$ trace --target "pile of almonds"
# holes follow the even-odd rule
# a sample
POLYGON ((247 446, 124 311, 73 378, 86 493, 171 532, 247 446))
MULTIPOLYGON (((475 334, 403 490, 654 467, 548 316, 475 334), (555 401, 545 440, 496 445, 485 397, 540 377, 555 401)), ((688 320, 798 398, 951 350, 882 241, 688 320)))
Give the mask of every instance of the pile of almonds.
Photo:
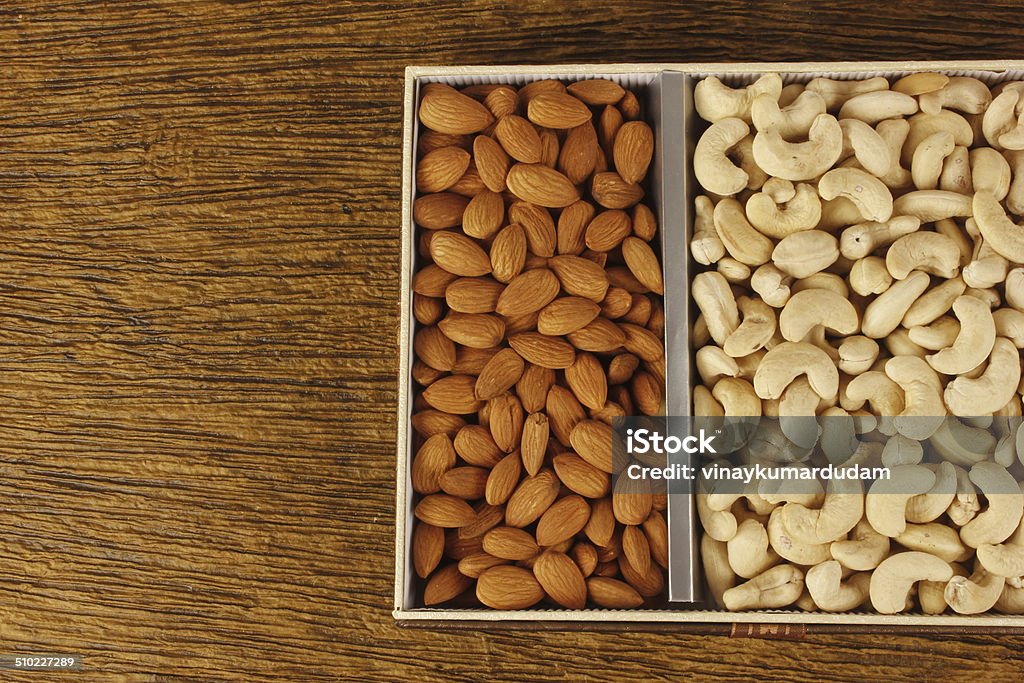
POLYGON ((617 416, 662 414, 665 373, 661 265, 650 243, 658 233, 654 213, 644 202, 643 183, 653 156, 654 137, 635 94, 606 79, 571 83, 542 79, 517 89, 507 85, 474 85, 459 90, 435 82, 422 87, 414 220, 418 227, 420 266, 413 279, 416 359, 411 373, 419 388, 411 416, 415 435, 411 480, 417 496, 412 551, 415 572, 425 581, 423 604, 469 606, 479 603, 495 609, 523 609, 545 600, 553 607, 635 608, 662 596, 668 552, 664 497, 646 493, 611 495, 611 420, 617 416))

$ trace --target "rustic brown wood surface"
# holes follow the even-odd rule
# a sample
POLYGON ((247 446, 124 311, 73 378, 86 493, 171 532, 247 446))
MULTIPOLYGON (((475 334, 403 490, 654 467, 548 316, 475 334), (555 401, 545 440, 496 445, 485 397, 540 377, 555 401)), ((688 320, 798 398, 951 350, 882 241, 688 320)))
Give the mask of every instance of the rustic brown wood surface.
POLYGON ((661 633, 407 630, 396 627, 391 616, 402 78, 407 63, 531 63, 640 61, 1021 58, 1024 14, 1013 4, 820 2, 680 4, 525 2, 89 2, 6 2, 0 9, 0 401, 0 652, 77 652, 86 655, 85 671, 68 675, 0 673, 12 681, 634 680, 724 677, 761 680, 916 680, 977 675, 979 680, 1021 679, 1024 637, 845 635, 784 642, 661 633))

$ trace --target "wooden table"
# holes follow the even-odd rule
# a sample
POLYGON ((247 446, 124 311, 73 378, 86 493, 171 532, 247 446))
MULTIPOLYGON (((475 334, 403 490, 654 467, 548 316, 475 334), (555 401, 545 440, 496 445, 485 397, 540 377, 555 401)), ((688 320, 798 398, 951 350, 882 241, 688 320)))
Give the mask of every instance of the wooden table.
MULTIPOLYGON (((9 2, 0 7, 0 270, 0 454, 0 652, 79 652, 86 656, 85 671, 65 680, 127 681, 530 680, 671 680, 708 676, 784 680, 962 677, 969 669, 987 679, 1020 679, 1024 637, 813 636, 801 643, 644 633, 446 632, 398 629, 391 611, 402 70, 408 64, 967 58, 1021 58, 1024 17, 1012 4, 933 2, 868 10, 853 2, 683 4, 666 11, 647 1, 575 8, 559 1, 489 5, 485 2, 79 2, 9 2)), ((4 681, 63 680, 52 674, 8 674, 4 681)))

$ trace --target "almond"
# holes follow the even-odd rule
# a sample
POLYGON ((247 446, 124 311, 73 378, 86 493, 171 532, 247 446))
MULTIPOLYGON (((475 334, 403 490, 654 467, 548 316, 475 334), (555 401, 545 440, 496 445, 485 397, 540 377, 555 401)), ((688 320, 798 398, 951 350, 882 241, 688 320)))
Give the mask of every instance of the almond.
POLYGON ((548 210, 534 204, 526 202, 515 202, 509 208, 509 215, 511 222, 521 225, 525 235, 529 252, 536 256, 545 257, 553 256, 556 243, 556 234, 555 225, 548 210))
POLYGON ((579 353, 571 366, 565 369, 565 377, 569 386, 582 405, 595 410, 602 408, 607 400, 607 379, 603 367, 596 357, 589 353, 579 353))
POLYGON ((500 282, 507 283, 522 271, 525 263, 527 247, 527 241, 523 228, 517 224, 512 224, 502 229, 497 235, 491 245, 490 259, 494 278, 500 282))
POLYGON ((415 431, 424 436, 428 437, 438 434, 454 435, 461 428, 466 425, 465 420, 456 415, 436 410, 425 410, 412 414, 411 423, 415 431))
POLYGON ((622 180, 628 184, 635 184, 644 179, 653 156, 654 146, 654 136, 650 127, 642 121, 630 121, 622 125, 615 138, 613 148, 613 158, 616 171, 622 180))
POLYGON ((524 560, 532 557, 538 553, 539 549, 538 545, 531 534, 519 528, 505 526, 493 528, 483 536, 483 545, 484 551, 496 557, 513 561, 524 560))
POLYGON ((530 363, 553 369, 563 369, 569 367, 575 359, 575 351, 571 345, 559 337, 552 337, 533 332, 524 332, 509 336, 508 342, 517 353, 530 363))
POLYGON ((625 182, 616 172, 601 172, 594 175, 591 185, 591 192, 595 201, 602 206, 609 209, 626 209, 641 201, 644 195, 643 190, 638 184, 625 182))
POLYGON ((627 416, 626 411, 618 403, 611 401, 607 401, 601 408, 589 411, 590 418, 602 422, 611 426, 614 426, 616 418, 623 418, 627 416))
POLYGON ((623 578, 642 596, 649 597, 660 596, 664 588, 664 577, 661 570, 656 566, 649 563, 646 571, 642 573, 633 567, 627 556, 624 555, 618 558, 618 565, 623 578))
POLYGON ((650 241, 656 235, 657 227, 657 222, 653 212, 648 206, 642 203, 638 203, 633 207, 632 220, 633 233, 638 237, 646 241, 650 241))
POLYGON ((540 94, 529 100, 527 107, 527 116, 534 124, 548 128, 561 129, 572 128, 583 124, 592 118, 592 113, 584 103, 571 95, 564 93, 551 92, 540 94))
POLYGON ((651 555, 655 562, 662 567, 667 569, 668 565, 668 534, 667 525, 664 517, 654 509, 643 523, 642 526, 647 538, 651 555))
POLYGON ((504 337, 504 323, 496 317, 488 314, 470 314, 454 312, 450 312, 443 320, 438 323, 438 327, 454 342, 473 348, 490 348, 498 345, 504 337))
POLYGON ((537 131, 531 123, 522 117, 514 115, 509 115, 500 120, 494 130, 494 134, 504 151, 515 160, 528 164, 536 164, 541 161, 542 153, 542 147, 540 137, 537 131))
POLYGON ((440 488, 447 494, 467 500, 477 500, 484 496, 486 481, 490 471, 482 467, 467 466, 451 468, 440 477, 440 488))
POLYGON ((460 572, 466 576, 474 579, 479 577, 486 570, 496 566, 508 565, 510 561, 495 557, 485 552, 481 552, 466 557, 459 561, 458 566, 460 572))
POLYGON ((516 391, 526 411, 533 413, 544 409, 548 392, 555 380, 555 372, 551 369, 532 364, 527 364, 522 376, 516 385, 516 391))
POLYGON ((615 579, 597 576, 592 576, 586 580, 589 599, 601 607, 612 609, 629 609, 641 606, 644 599, 638 592, 626 583, 615 579))
POLYGON ((416 507, 414 513, 416 517, 422 521, 435 526, 445 528, 457 528, 471 523, 475 520, 476 514, 466 501, 456 497, 444 494, 432 494, 424 497, 416 507))
POLYGON ((559 255, 548 260, 548 266, 558 278, 564 290, 571 295, 581 296, 599 303, 604 297, 608 287, 608 280, 604 270, 596 264, 582 257, 570 255, 559 255))
POLYGON ((584 609, 586 602, 587 590, 583 574, 572 558, 561 552, 547 550, 536 559, 532 568, 535 577, 549 597, 563 607, 570 609, 584 609))
POLYGON ((567 88, 568 92, 589 105, 595 106, 602 105, 614 105, 622 99, 626 92, 621 86, 614 82, 606 79, 588 79, 570 84, 567 88))
POLYGON ((545 79, 528 83, 519 89, 519 97, 521 102, 527 103, 533 98, 540 94, 549 92, 566 93, 566 86, 559 81, 551 79, 545 79))
POLYGON ((548 208, 562 208, 580 199, 578 190, 566 176, 551 168, 538 164, 519 163, 512 166, 507 176, 506 181, 509 191, 519 199, 548 208))
POLYGON ((622 543, 623 556, 627 559, 632 567, 642 576, 646 574, 651 566, 651 556, 648 540, 641 527, 634 525, 628 525, 623 529, 622 543))
POLYGON ((460 538, 467 539, 474 538, 482 535, 499 524, 504 520, 504 506, 492 506, 481 499, 474 508, 477 516, 474 522, 458 529, 458 534, 460 538))
POLYGON ((561 386, 551 386, 547 394, 546 405, 551 431, 562 445, 568 447, 571 442, 570 437, 572 431, 579 422, 585 419, 585 412, 571 391, 561 386))
POLYGON ((426 440, 417 452, 413 460, 410 472, 412 487, 417 493, 426 494, 436 493, 441 489, 440 480, 444 473, 456 465, 456 453, 451 439, 445 434, 435 434, 426 440))
POLYGON ((455 345, 437 326, 427 326, 419 329, 414 336, 413 346, 416 356, 430 367, 443 372, 451 371, 455 364, 456 358, 456 350, 455 345))
POLYGON ((436 571, 428 580, 424 592, 424 605, 429 607, 443 603, 458 597, 473 585, 473 580, 460 572, 457 564, 450 564, 436 571))
POLYGON ((467 198, 453 192, 442 192, 434 194, 428 194, 415 199, 413 205, 413 217, 417 225, 430 230, 439 230, 452 228, 461 224, 463 214, 469 202, 467 198))
POLYGON ((469 464, 483 467, 492 468, 500 461, 504 454, 493 441, 488 428, 480 425, 464 425, 457 433, 453 441, 453 446, 459 457, 469 464))
POLYGON ((519 98, 517 93, 513 88, 506 86, 498 86, 490 91, 484 98, 484 103, 486 107, 496 119, 500 119, 505 116, 514 114, 519 105, 519 98))
POLYGON ((452 375, 436 381, 424 390, 423 397, 430 406, 444 412, 459 415, 473 413, 482 408, 483 402, 476 400, 473 393, 476 378, 470 375, 452 375))
POLYGON ((463 176, 469 166, 470 156, 468 152, 458 147, 449 146, 436 149, 426 154, 417 164, 417 189, 421 192, 430 193, 441 192, 451 187, 463 176))
POLYGON ((584 529, 586 536, 599 548, 608 546, 614 535, 616 521, 613 512, 612 500, 608 497, 593 500, 591 507, 591 514, 587 524, 584 529))
POLYGON ((494 192, 503 192, 506 188, 505 179, 511 164, 509 157, 499 143, 492 138, 484 135, 476 136, 473 145, 473 155, 479 176, 488 189, 494 192))
POLYGON ((555 500, 559 491, 559 481, 554 472, 548 469, 542 469, 538 474, 526 477, 518 486, 506 504, 505 519, 508 526, 522 528, 536 521, 551 505, 555 500))
POLYGON ((630 386, 637 406, 644 415, 658 415, 662 413, 661 401, 663 397, 661 386, 651 374, 646 372, 637 372, 631 380, 630 386))
POLYGON ((434 324, 443 316, 444 308, 440 298, 426 296, 414 293, 412 304, 412 309, 414 317, 419 324, 428 326, 434 324))
POLYGON ((592 123, 589 121, 570 130, 561 149, 558 157, 557 168, 574 184, 579 184, 585 181, 595 169, 600 149, 596 131, 592 123))
POLYGON ((578 567, 584 577, 590 576, 594 571, 598 562, 596 550, 592 544, 586 541, 579 541, 575 543, 570 551, 570 556, 578 567))
POLYGON ((597 214, 587 227, 585 235, 585 243, 588 248, 597 251, 609 251, 620 245, 624 239, 631 235, 632 230, 630 217, 626 212, 619 210, 609 210, 597 214))
POLYGON ((642 113, 641 105, 635 94, 631 91, 627 91, 618 105, 618 107, 627 121, 633 121, 639 119, 642 113))
POLYGON ((547 129, 540 129, 539 134, 541 141, 542 150, 540 163, 552 169, 556 166, 560 153, 560 144, 558 136, 554 131, 547 129))
POLYGON ((525 419, 520 449, 523 465, 530 476, 535 475, 542 467, 547 449, 549 434, 549 425, 547 416, 542 413, 532 413, 525 419))
POLYGON ((633 303, 632 295, 624 289, 616 287, 609 287, 605 297, 601 303, 600 310, 602 315, 607 318, 613 320, 620 318, 628 313, 633 303))
POLYGON ((580 200, 566 207, 559 216, 557 231, 557 252, 560 254, 579 255, 585 250, 585 231, 595 214, 595 208, 586 201, 580 200))
POLYGON ((481 239, 488 239, 497 233, 503 222, 505 212, 503 199, 499 193, 488 190, 483 190, 470 200, 463 215, 462 226, 465 233, 470 236, 481 239))
POLYGON ((610 484, 610 478, 608 474, 594 467, 577 455, 570 453, 564 453, 556 456, 552 460, 555 471, 564 485, 574 492, 588 498, 599 498, 605 496, 608 492, 610 484))
POLYGON ((601 308, 591 300, 581 297, 563 297, 554 300, 540 311, 537 323, 537 330, 543 334, 553 336, 564 335, 582 328, 594 320, 599 315, 601 308))
POLYGON ((647 361, 656 361, 664 357, 664 346, 660 339, 651 331, 639 326, 628 323, 623 323, 618 326, 625 335, 623 346, 630 352, 636 355, 641 359, 647 361))
POLYGON ((552 271, 544 268, 540 268, 526 271, 514 278, 503 291, 497 303, 496 309, 498 313, 507 316, 520 316, 537 311, 546 306, 557 297, 560 287, 559 281, 552 271))
POLYGON ((456 354, 456 363, 452 370, 453 374, 467 374, 478 376, 482 370, 490 360, 500 349, 496 347, 482 348, 475 348, 464 346, 458 346, 456 354))
POLYGON ((663 386, 665 384, 666 376, 666 366, 664 356, 654 361, 643 361, 644 368, 648 373, 652 375, 656 382, 663 386))
POLYGON ((465 174, 453 185, 449 189, 449 191, 466 198, 472 198, 487 188, 483 182, 476 167, 475 163, 472 159, 465 174))
POLYGON ((597 129, 599 141, 605 154, 609 156, 613 155, 614 140, 619 130, 623 124, 623 117, 621 112, 613 106, 606 106, 603 110, 598 122, 597 129))
POLYGON ((579 350, 602 353, 615 351, 623 345, 627 336, 619 326, 603 317, 597 317, 588 325, 567 335, 568 340, 579 350))
POLYGON ((487 400, 495 397, 507 391, 518 382, 525 368, 524 360, 511 348, 504 348, 494 355, 480 373, 475 386, 475 396, 482 400, 487 400))
POLYGON ((653 333, 656 337, 660 339, 664 337, 664 310, 662 304, 658 301, 651 301, 651 315, 644 327, 653 333))
POLYGON ((418 522, 414 529, 411 543, 414 571, 421 578, 425 578, 431 574, 441 561, 444 549, 445 534, 443 529, 423 522, 418 522))
POLYGON ((499 297, 504 288, 502 284, 487 277, 458 278, 445 289, 445 301, 452 310, 463 313, 488 313, 494 311, 499 297))
POLYGON ((455 135, 475 133, 491 125, 495 119, 486 108, 475 100, 451 88, 432 88, 424 93, 419 108, 419 118, 423 125, 432 130, 455 135))
POLYGON ((434 264, 430 264, 419 270, 414 276, 412 284, 413 291, 418 294, 431 297, 444 297, 447 286, 459 277, 434 264))
POLYGON ((572 538, 583 529, 589 519, 590 507, 584 498, 578 495, 571 495, 558 500, 545 511, 538 522, 536 530, 537 542, 542 546, 552 546, 572 538))
POLYGON ((416 360, 413 364, 411 372, 413 380, 421 386, 428 386, 438 379, 445 375, 445 371, 436 370, 420 360, 416 360))
POLYGON ((613 473, 613 433, 611 427, 601 422, 593 420, 582 420, 574 427, 570 435, 570 442, 572 447, 582 458, 595 467, 606 473, 613 473))
POLYGON ((622 318, 622 322, 634 324, 643 327, 650 319, 653 310, 650 299, 646 296, 642 294, 630 295, 630 307, 628 311, 622 318))
POLYGON ((633 294, 644 294, 649 292, 649 289, 635 277, 628 267, 624 266, 611 266, 605 270, 610 285, 622 288, 633 294))
POLYGON ((482 552, 482 536, 470 538, 466 538, 460 537, 458 530, 452 530, 446 533, 444 557, 458 561, 470 555, 482 552))
POLYGON ((430 242, 430 254, 437 265, 449 272, 459 276, 480 276, 491 272, 491 265, 489 256, 474 240, 460 233, 443 231, 434 234, 430 242))
POLYGON ((503 316, 502 318, 506 325, 506 334, 509 336, 521 333, 535 331, 539 313, 535 311, 516 316, 503 316))
POLYGON ((630 525, 642 524, 648 517, 652 509, 653 497, 649 489, 649 481, 621 476, 616 479, 612 497, 613 510, 616 520, 623 524, 630 525))
POLYGON ((495 443, 505 452, 511 452, 520 444, 524 423, 524 415, 520 400, 514 394, 506 393, 488 400, 489 427, 495 443))
POLYGON ((423 130, 418 138, 417 150, 420 154, 425 155, 436 149, 447 147, 456 147, 469 151, 471 143, 471 136, 467 135, 453 135, 430 130, 423 130))
POLYGON ((524 609, 530 607, 544 598, 544 592, 540 585, 529 570, 511 565, 495 566, 483 572, 477 580, 476 591, 477 598, 484 604, 494 609, 505 610, 524 609))
POLYGON ((607 376, 608 381, 612 384, 622 384, 628 381, 639 366, 639 358, 630 353, 622 353, 617 355, 610 361, 607 376))
POLYGON ((506 456, 492 469, 485 487, 485 498, 487 503, 495 506, 505 504, 514 491, 518 483, 521 470, 521 460, 518 451, 506 456))
POLYGON ((659 261, 648 243, 637 237, 626 237, 622 244, 622 254, 630 270, 639 281, 652 291, 659 294, 664 294, 662 271, 659 261))

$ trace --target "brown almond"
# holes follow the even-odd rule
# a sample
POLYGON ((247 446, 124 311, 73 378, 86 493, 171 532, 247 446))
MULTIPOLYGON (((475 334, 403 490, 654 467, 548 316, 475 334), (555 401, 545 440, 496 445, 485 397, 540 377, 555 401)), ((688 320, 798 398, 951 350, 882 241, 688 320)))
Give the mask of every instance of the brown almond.
POLYGON ((511 165, 509 156, 498 142, 492 138, 484 135, 476 136, 473 145, 473 155, 479 176, 488 189, 494 192, 503 192, 506 188, 505 178, 511 165))
POLYGON ((446 372, 434 369, 422 361, 417 359, 412 365, 411 374, 414 381, 420 385, 425 387, 444 376, 446 372))
POLYGON ((417 322, 427 326, 435 324, 444 314, 444 307, 441 299, 437 297, 428 297, 414 292, 412 304, 413 315, 417 322))
POLYGON ((664 577, 661 569, 654 565, 649 563, 645 572, 641 572, 633 567, 627 556, 623 555, 618 558, 618 564, 622 578, 642 596, 649 597, 660 596, 664 588, 664 577))
POLYGON ((480 425, 464 425, 456 434, 453 441, 453 446, 459 457, 469 464, 488 468, 492 468, 500 461, 504 454, 493 441, 488 428, 480 425))
POLYGON ((519 199, 548 208, 562 208, 580 199, 578 190, 566 176, 551 168, 540 164, 519 163, 512 166, 507 176, 506 181, 509 191, 519 199))
POLYGON ((610 399, 621 406, 626 415, 631 415, 635 414, 635 407, 628 387, 622 385, 618 385, 609 388, 609 395, 610 399))
POLYGON ((630 564, 641 576, 646 574, 651 566, 651 555, 648 540, 642 528, 635 525, 628 525, 623 529, 622 543, 623 556, 628 560, 630 564))
POLYGON ((503 394, 518 382, 525 368, 524 360, 512 349, 504 348, 494 355, 480 373, 475 386, 475 396, 482 400, 487 400, 503 394))
POLYGON ((456 353, 456 362, 451 373, 456 374, 467 374, 478 376, 482 370, 490 360, 500 349, 496 347, 484 348, 475 348, 464 346, 458 346, 456 353))
POLYGON ((470 375, 452 375, 437 380, 424 390, 423 397, 430 406, 441 411, 458 415, 475 413, 484 403, 475 399, 473 392, 476 378, 470 375))
POLYGON ((652 291, 658 294, 664 294, 662 271, 659 261, 648 243, 639 238, 630 236, 625 238, 622 243, 622 254, 630 270, 639 281, 652 291))
POLYGON ((630 352, 636 355, 641 359, 647 361, 656 361, 664 357, 664 347, 662 341, 652 332, 646 328, 628 323, 623 323, 618 326, 625 335, 623 346, 630 352))
POLYGON ((596 357, 589 353, 579 353, 571 366, 565 369, 565 377, 567 383, 582 405, 592 409, 599 409, 603 407, 607 399, 607 379, 603 367, 596 357))
POLYGON ((488 239, 497 233, 502 225, 504 218, 504 202, 501 194, 487 190, 483 190, 471 199, 464 212, 462 222, 463 231, 468 235, 480 239, 488 239))
POLYGON ((617 351, 624 344, 626 337, 620 326, 602 317, 597 317, 588 325, 567 335, 568 340, 579 350, 600 353, 617 351))
POLYGON ((544 592, 530 570, 510 565, 495 566, 483 572, 477 580, 476 591, 477 598, 485 605, 493 609, 506 610, 524 609, 532 606, 544 598, 544 592))
POLYGON ((486 570, 496 566, 508 565, 510 561, 495 557, 485 552, 481 552, 466 557, 459 561, 458 566, 460 572, 469 578, 476 579, 486 570))
POLYGON ((651 313, 647 323, 643 326, 653 333, 657 338, 662 339, 664 336, 664 311, 663 307, 659 301, 651 301, 651 313))
POLYGON ((553 92, 562 93, 566 92, 566 86, 559 81, 552 79, 544 79, 525 84, 518 92, 521 103, 527 103, 536 96, 543 93, 553 92))
POLYGON ((581 255, 582 258, 592 261, 603 269, 607 267, 608 263, 608 252, 597 251, 589 249, 586 249, 581 255))
POLYGON ((501 119, 495 128, 494 133, 501 146, 510 157, 526 164, 538 164, 542 157, 542 146, 539 134, 532 124, 522 117, 515 115, 510 115, 501 119))
POLYGON ((505 286, 488 277, 474 277, 472 278, 459 278, 452 282, 445 290, 445 301, 452 310, 463 313, 489 313, 494 311, 499 297, 505 286))
POLYGON ((421 196, 414 200, 413 207, 413 217, 417 225, 429 230, 441 230, 455 227, 461 224, 463 214, 469 202, 467 198, 453 192, 441 192, 421 196))
POLYGON ((650 127, 642 121, 630 121, 622 125, 615 138, 613 149, 613 159, 616 170, 622 180, 628 184, 635 184, 644 179, 653 156, 654 146, 654 135, 650 127))
POLYGON ((559 255, 548 260, 548 266, 558 278, 563 288, 568 294, 584 297, 596 302, 602 301, 608 289, 608 279, 603 268, 595 263, 579 256, 567 255, 559 255))
POLYGON ((653 510, 643 523, 642 527, 647 538, 652 559, 663 568, 668 568, 668 551, 667 524, 664 517, 657 510, 653 510))
POLYGON ((498 345, 504 337, 505 331, 504 323, 497 317, 487 314, 471 314, 451 312, 438 323, 438 327, 454 342, 473 348, 490 348, 498 345))
POLYGON ((487 93, 484 99, 484 105, 496 119, 500 120, 501 118, 515 113, 519 105, 519 98, 517 92, 512 88, 508 86, 498 86, 487 93))
POLYGON ((547 416, 542 413, 531 413, 524 422, 520 451, 523 465, 529 475, 535 475, 543 465, 549 438, 549 425, 547 416))
POLYGON ((418 294, 431 297, 444 297, 447 286, 459 277, 434 264, 428 264, 414 275, 412 285, 413 291, 418 294))
POLYGON ((621 101, 617 105, 626 121, 634 121, 640 118, 642 113, 641 105, 635 94, 631 91, 626 91, 621 101))
POLYGON ((555 385, 551 387, 547 394, 546 405, 551 431, 562 445, 568 447, 571 442, 571 432, 579 422, 585 419, 585 411, 571 391, 564 387, 555 385))
POLYGON ((620 245, 632 232, 630 216, 624 211, 620 210, 611 210, 598 213, 586 228, 585 237, 585 244, 591 250, 604 252, 609 251, 620 245))
POLYGON ((444 557, 458 561, 470 555, 482 552, 482 536, 470 538, 465 538, 460 536, 457 530, 451 530, 446 533, 444 557))
POLYGON ((581 572, 584 577, 590 576, 594 571, 598 563, 596 550, 592 544, 586 541, 579 541, 573 545, 569 554, 581 572))
POLYGON ((468 539, 477 537, 482 535, 499 524, 504 520, 504 506, 493 506, 489 504, 484 500, 480 500, 473 506, 477 516, 474 522, 458 529, 458 534, 460 538, 468 539))
POLYGON ((428 607, 444 603, 457 597, 473 586, 473 580, 459 571, 457 563, 444 566, 432 574, 428 580, 424 592, 424 605, 428 607))
POLYGON ((423 522, 417 522, 413 532, 411 545, 414 570, 419 578, 425 578, 431 574, 441 561, 444 549, 445 535, 443 529, 423 522))
POLYGON ((511 336, 511 335, 535 331, 539 313, 535 311, 516 316, 501 316, 506 325, 506 335, 511 336))
POLYGON ((492 242, 490 256, 494 279, 502 283, 508 283, 522 271, 526 260, 527 242, 523 228, 517 224, 511 224, 500 231, 492 242))
POLYGON ((559 480, 551 469, 542 469, 538 474, 524 478, 508 500, 505 511, 506 525, 522 528, 536 521, 551 505, 555 500, 559 491, 559 480))
POLYGON ((540 129, 539 134, 541 141, 541 164, 550 168, 555 168, 560 154, 560 145, 557 133, 548 129, 540 129))
POLYGON ((633 479, 627 476, 620 476, 616 480, 612 496, 613 511, 616 521, 626 525, 633 525, 642 524, 648 517, 652 509, 653 499, 648 482, 642 479, 633 479))
POLYGON ((618 403, 611 401, 607 401, 600 409, 594 409, 589 411, 590 418, 604 423, 610 425, 614 425, 615 418, 623 418, 627 416, 626 411, 618 403))
POLYGON ((571 495, 560 499, 549 507, 540 518, 537 525, 536 532, 537 542, 542 546, 552 546, 571 538, 581 531, 587 523, 590 513, 590 507, 584 498, 578 495, 571 495))
POLYGON ((666 366, 664 357, 663 357, 654 361, 643 361, 643 365, 645 370, 654 377, 655 381, 663 385, 664 385, 666 378, 666 366))
POLYGON ((445 147, 428 152, 417 164, 417 191, 428 193, 441 192, 451 187, 464 175, 469 166, 470 156, 467 151, 458 147, 445 147))
POLYGON ((616 286, 624 289, 633 294, 644 294, 649 292, 649 289, 635 277, 628 267, 615 265, 606 268, 606 275, 611 286, 616 286))
POLYGON ((581 420, 573 429, 570 435, 570 444, 577 454, 589 463, 604 472, 613 473, 613 433, 611 428, 604 423, 593 420, 581 420))
POLYGON ((596 547, 600 548, 608 546, 614 535, 616 521, 614 516, 612 502, 610 496, 591 501, 591 514, 587 524, 584 529, 585 534, 596 547))
POLYGON ((486 189, 477 169, 475 163, 472 159, 466 172, 448 191, 470 199, 486 189))
POLYGON ((457 528, 472 523, 475 519, 476 515, 473 509, 465 500, 446 494, 432 494, 424 497, 416 507, 414 512, 416 517, 422 521, 435 526, 445 528, 457 528))
POLYGON ((557 228, 557 252, 560 254, 579 255, 585 250, 585 236, 586 228, 595 215, 595 209, 591 204, 583 200, 579 200, 565 208, 559 216, 557 228))
POLYGON ((594 175, 591 184, 591 193, 595 201, 600 205, 609 209, 625 209, 634 205, 643 199, 644 191, 638 184, 625 182, 616 172, 601 172, 594 175))
POLYGON ((425 155, 437 149, 448 147, 457 147, 468 151, 471 146, 472 138, 468 135, 453 135, 430 130, 423 130, 418 137, 418 142, 417 149, 420 154, 425 155))
POLYGON ((590 106, 608 105, 614 105, 622 99, 626 92, 619 84, 607 79, 587 79, 589 80, 578 81, 567 86, 567 91, 590 106))
POLYGON ((630 387, 637 406, 643 414, 652 416, 662 414, 662 403, 663 393, 658 381, 654 376, 647 372, 637 372, 633 377, 630 383, 630 387))
POLYGON ((571 296, 556 299, 540 310, 537 323, 537 330, 543 334, 553 336, 561 336, 585 327, 599 315, 601 308, 595 303, 587 298, 571 296))
POLYGON ((613 532, 607 544, 597 548, 599 562, 610 562, 618 559, 621 555, 621 528, 616 527, 613 532))
POLYGON ((599 142, 602 147, 604 154, 611 157, 613 153, 614 144, 614 140, 624 121, 622 113, 615 106, 606 106, 602 111, 598 121, 597 129, 599 142))
POLYGON ((456 349, 454 344, 437 326, 427 326, 419 329, 414 336, 414 350, 419 359, 432 368, 444 372, 452 371, 456 360, 456 349))
POLYGON ((488 127, 494 120, 492 114, 479 102, 453 89, 434 88, 424 93, 419 108, 419 118, 422 124, 431 130, 455 135, 475 133, 488 127))
POLYGON ((587 122, 570 130, 560 151, 556 167, 574 184, 579 184, 585 181, 594 171, 600 149, 596 131, 591 121, 587 122))
POLYGON ((652 240, 656 234, 657 230, 657 222, 653 212, 646 204, 638 203, 633 207, 632 216, 632 225, 634 235, 646 241, 652 240))
POLYGON ((489 257, 479 244, 469 237, 460 233, 444 231, 434 234, 430 244, 430 254, 436 264, 445 270, 456 275, 468 277, 484 275, 491 272, 491 265, 489 257))
POLYGON ((627 291, 621 288, 615 287, 609 287, 605 297, 600 306, 601 315, 611 320, 614 320, 626 315, 629 311, 633 303, 632 295, 627 291))
POLYGON ((555 370, 527 363, 522 376, 516 385, 516 392, 527 412, 533 413, 543 410, 547 399, 548 391, 555 381, 555 370))
POLYGON ((410 473, 413 490, 422 494, 428 494, 435 493, 441 490, 440 482, 442 475, 456 465, 456 453, 452 441, 447 434, 435 434, 427 439, 419 449, 413 460, 410 473))
POLYGON ((506 503, 515 490, 518 484, 521 471, 521 460, 518 451, 506 456, 492 469, 487 481, 485 489, 485 501, 490 505, 498 506, 506 503))
POLYGON ((574 492, 588 498, 599 498, 607 495, 610 485, 610 478, 608 474, 594 467, 574 453, 563 453, 554 457, 552 461, 555 471, 564 485, 574 492))
POLYGON ((575 359, 575 351, 571 345, 559 337, 552 337, 534 332, 525 332, 512 335, 508 338, 509 345, 527 361, 533 364, 552 369, 563 369, 569 367, 575 359))
POLYGON ((548 550, 536 558, 532 569, 535 577, 548 596, 558 604, 568 609, 583 609, 586 603, 587 591, 583 574, 572 558, 561 552, 548 550))
POLYGON ((650 319, 653 309, 650 299, 646 295, 640 294, 634 294, 630 296, 630 306, 629 310, 622 318, 621 322, 634 324, 642 327, 645 326, 650 319))
POLYGON ((620 572, 617 560, 607 562, 599 562, 596 566, 592 576, 613 578, 619 575, 620 572))
POLYGON ((467 500, 476 500, 482 498, 485 492, 485 485, 490 471, 482 467, 467 466, 451 468, 440 477, 440 488, 447 494, 467 500))
POLYGON ((644 598, 633 588, 623 581, 611 578, 596 576, 592 576, 587 579, 588 598, 599 606, 610 609, 630 609, 642 606, 644 598))
POLYGON ((499 526, 487 532, 483 537, 483 545, 484 551, 496 557, 513 561, 524 560, 535 556, 539 551, 539 546, 531 534, 519 528, 504 526, 499 526))
POLYGON ((521 225, 525 235, 528 249, 533 255, 546 258, 554 255, 556 243, 556 231, 554 222, 548 210, 538 205, 520 201, 512 204, 509 208, 509 217, 512 222, 521 225))
POLYGON ((451 436, 455 434, 466 424, 464 419, 456 415, 437 410, 424 410, 412 414, 411 423, 415 431, 423 436, 428 437, 438 434, 447 434, 451 436))
POLYGON ((571 95, 564 93, 551 92, 540 94, 530 100, 527 106, 527 116, 534 124, 548 128, 561 129, 573 128, 591 120, 592 114, 588 107, 582 101, 571 95))
POLYGON ((520 400, 514 394, 506 393, 493 398, 488 401, 489 426, 494 442, 505 452, 511 452, 519 446, 521 440, 524 423, 524 415, 520 400))
POLYGON ((497 303, 496 310, 499 314, 512 317, 525 315, 540 310, 556 298, 560 289, 560 282, 553 272, 545 268, 539 268, 524 272, 513 279, 503 291, 497 303))
POLYGON ((610 361, 607 375, 608 381, 612 384, 622 384, 629 381, 633 374, 639 366, 639 358, 631 353, 622 353, 617 355, 610 361))

